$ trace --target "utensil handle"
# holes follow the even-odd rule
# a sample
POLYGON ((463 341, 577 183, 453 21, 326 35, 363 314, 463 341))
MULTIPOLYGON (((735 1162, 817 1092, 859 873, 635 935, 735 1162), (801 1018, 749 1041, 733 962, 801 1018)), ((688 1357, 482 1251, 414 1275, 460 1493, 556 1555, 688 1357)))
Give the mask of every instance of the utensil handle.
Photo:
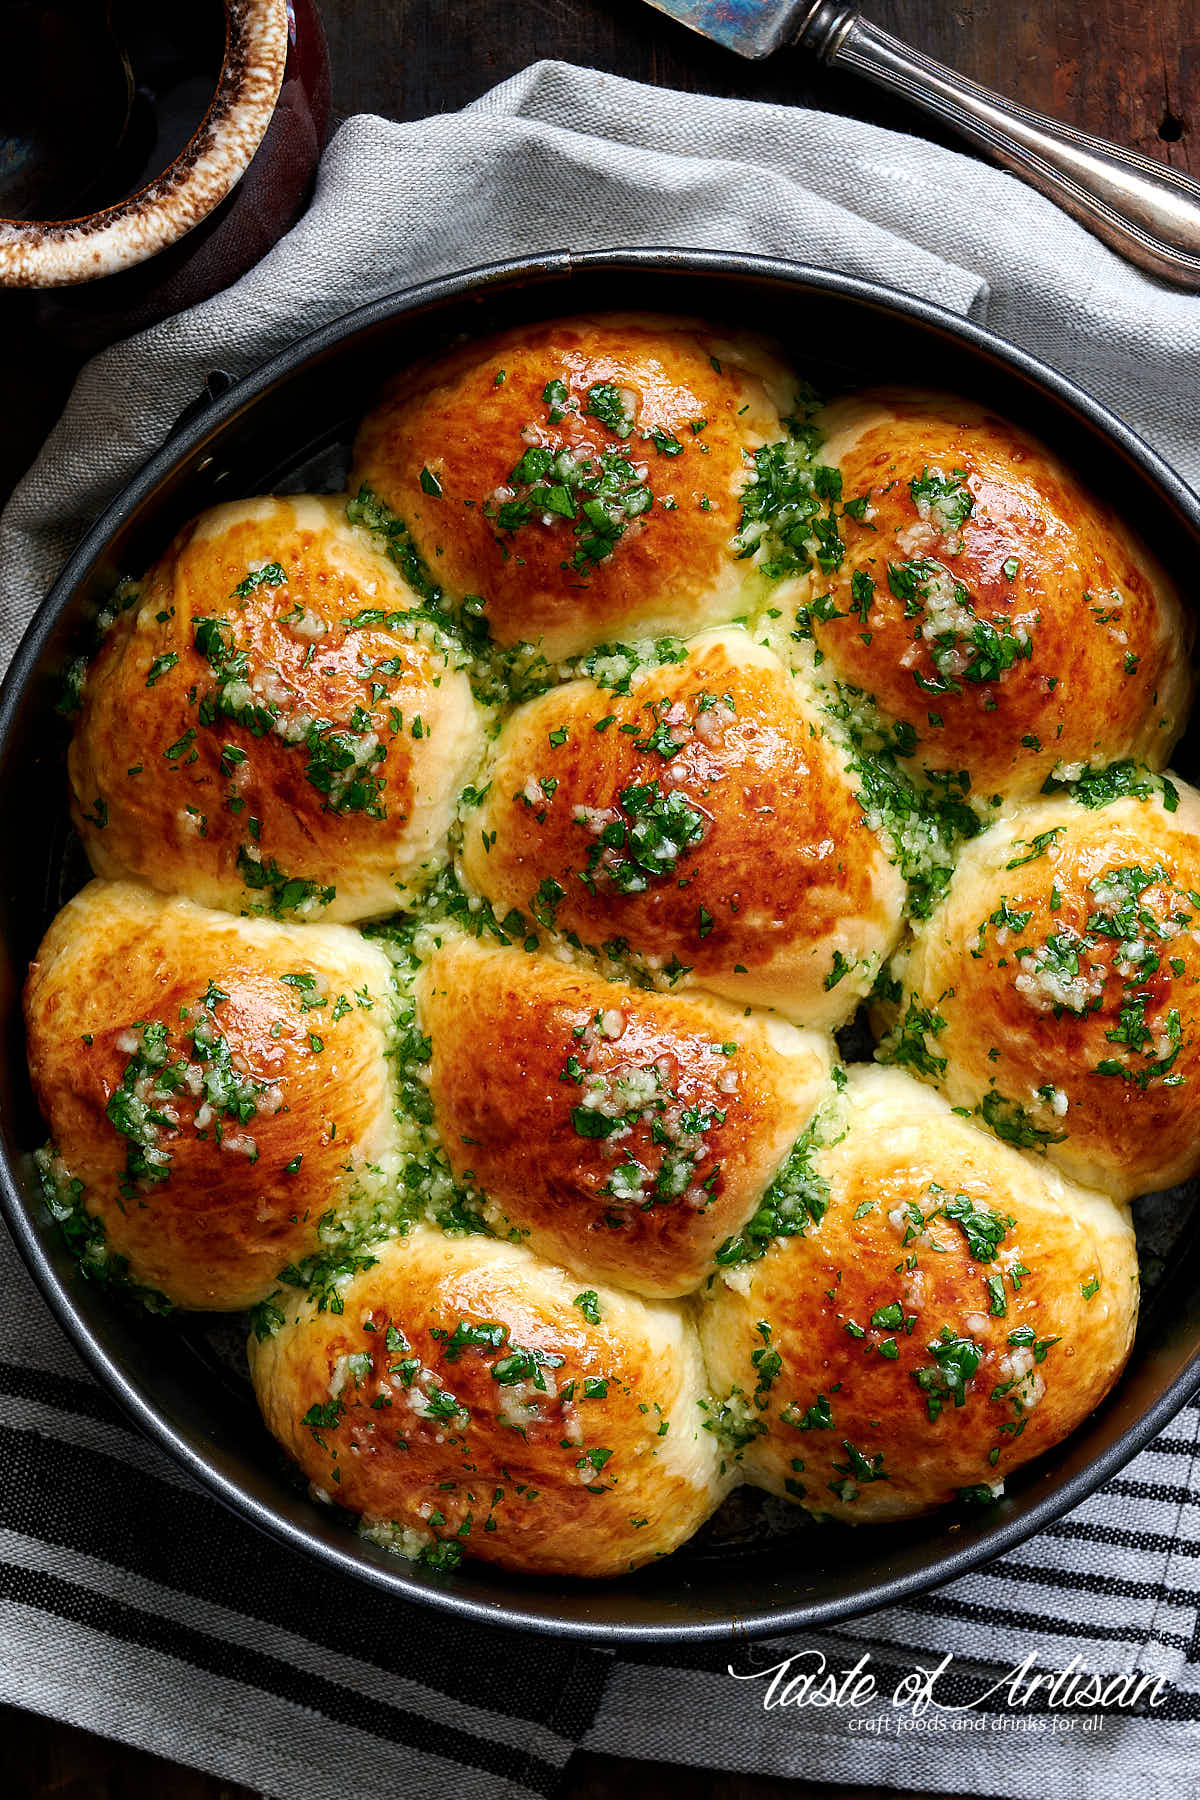
POLYGON ((1200 182, 1153 159, 1042 115, 996 94, 904 44, 848 7, 819 0, 806 17, 796 41, 831 66, 849 69, 920 106, 962 134, 992 158, 1051 199, 1121 255, 1162 280, 1187 289, 1200 290, 1200 182))

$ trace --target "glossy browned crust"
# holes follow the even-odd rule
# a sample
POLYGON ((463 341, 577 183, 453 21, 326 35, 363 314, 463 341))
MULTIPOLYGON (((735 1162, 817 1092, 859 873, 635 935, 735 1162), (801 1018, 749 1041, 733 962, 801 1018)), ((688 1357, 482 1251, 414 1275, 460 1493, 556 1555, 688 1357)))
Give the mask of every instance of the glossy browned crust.
POLYGON ((1168 814, 1158 798, 1120 800, 1090 812, 1062 797, 1022 809, 965 847, 944 904, 918 932, 905 980, 906 993, 947 1021, 928 1041, 945 1065, 942 1083, 954 1103, 977 1108, 992 1092, 1022 1104, 1036 1129, 1061 1136, 1046 1152, 1071 1175, 1124 1197, 1179 1183, 1200 1169, 1200 944, 1200 906, 1191 896, 1200 893, 1200 796, 1178 780, 1179 810, 1168 814), (1121 868, 1161 869, 1169 879, 1148 885, 1138 905, 1156 924, 1143 929, 1144 940, 1156 949, 1160 966, 1141 980, 1131 964, 1113 967, 1121 940, 1086 929, 1100 907, 1092 883, 1121 868), (1054 1007, 1027 980, 1039 960, 1017 954, 1068 931, 1096 939, 1081 959, 1097 993, 1079 991, 1086 1012, 1054 1007), (1122 1007, 1145 994, 1144 1019, 1156 1046, 1154 1059, 1106 1035, 1121 1028, 1122 1007), (1179 1019, 1178 1055, 1158 1073, 1150 1072, 1173 1048, 1165 1036, 1172 1011, 1179 1019), (1019 932, 991 919, 1006 900, 1011 913, 1032 915, 1019 932), (1043 833, 1060 832, 1033 861, 1009 869, 1043 833), (1065 1113, 1036 1096, 1047 1086, 1067 1100, 1065 1113), (1106 1060, 1117 1063, 1124 1074, 1095 1072, 1106 1060))
POLYGON ((640 992, 522 951, 488 950, 464 939, 433 954, 420 975, 419 1014, 433 1047, 430 1087, 441 1137, 457 1178, 473 1176, 497 1228, 517 1227, 532 1247, 589 1279, 610 1279, 644 1295, 679 1295, 696 1288, 719 1245, 746 1220, 824 1092, 829 1057, 824 1040, 764 1017, 749 1018, 717 1001, 640 992), (578 1114, 587 1109, 592 1076, 617 1113, 634 1112, 618 1082, 651 1080, 656 1067, 662 1084, 626 1132, 602 1138, 580 1135, 578 1114), (711 1120, 693 1138, 686 1187, 657 1198, 681 1152, 671 1133, 689 1111, 711 1120), (628 1186, 615 1171, 636 1161, 648 1173, 634 1197, 614 1197, 610 1184, 628 1186))
POLYGON ((1015 426, 967 402, 943 396, 887 392, 838 404, 826 414, 830 435, 822 454, 840 467, 846 501, 869 494, 873 516, 861 523, 846 515, 840 523, 847 550, 838 575, 816 581, 814 593, 829 593, 844 617, 814 623, 815 638, 837 676, 875 696, 884 712, 916 729, 920 760, 933 769, 969 770, 976 793, 1034 794, 1058 762, 1104 763, 1132 754, 1162 768, 1185 723, 1191 687, 1187 661, 1192 627, 1163 571, 1110 507, 1090 495, 1048 450, 1015 426), (905 618, 905 604, 889 590, 888 565, 930 556, 968 590, 975 615, 1013 627, 1024 618, 1032 643, 1032 656, 1018 659, 998 680, 960 681, 961 693, 923 693, 914 677, 937 681, 924 612, 905 618), (923 525, 909 487, 928 470, 949 478, 958 470, 975 505, 960 532, 960 549, 930 521, 923 525), (851 605, 854 572, 866 573, 876 584, 866 621, 851 605), (1020 565, 1012 581, 1003 572, 1012 558, 1020 565))
POLYGON ((83 1182, 85 1209, 103 1223, 109 1252, 128 1259, 130 1279, 187 1308, 236 1311, 268 1295, 279 1269, 316 1249, 319 1218, 332 1206, 346 1204, 391 1143, 392 1127, 386 1063, 389 969, 381 953, 341 926, 285 926, 232 918, 128 884, 93 881, 60 912, 42 943, 24 989, 29 1065, 38 1100, 66 1172, 83 1182), (217 1144, 213 1124, 198 1129, 195 1116, 204 1099, 183 1089, 171 1098, 178 1126, 161 1130, 157 1142, 171 1155, 168 1180, 121 1195, 129 1142, 105 1114, 130 1062, 129 1029, 137 1021, 166 1023, 171 1060, 194 1056, 187 1032, 201 1019, 226 1041, 235 1070, 279 1094, 279 1107, 245 1124, 219 1119, 226 1138, 249 1135, 258 1158, 217 1144), (280 977, 311 973, 327 1004, 304 1011, 302 991, 280 977), (212 982, 225 997, 210 1011, 200 1002, 212 982), (350 1005, 337 1020, 332 1016, 342 994, 350 1005))
POLYGON ((902 1073, 862 1067, 851 1070, 843 1114, 829 1134, 847 1133, 815 1159, 830 1194, 822 1224, 776 1244, 761 1261, 716 1280, 700 1328, 715 1395, 738 1391, 734 1404, 745 1477, 820 1513, 859 1523, 906 1517, 953 1500, 960 1489, 993 1484, 1070 1433, 1110 1389, 1128 1356, 1137 1312, 1137 1265, 1132 1229, 1125 1209, 1066 1180, 952 1115, 946 1103, 902 1073), (984 1348, 960 1407, 947 1395, 935 1420, 915 1371, 938 1368, 930 1349, 944 1327, 984 1348), (975 1260, 959 1224, 937 1217, 906 1243, 905 1207, 916 1202, 924 1215, 961 1194, 1009 1221, 992 1260, 975 1260), (1009 1345, 1009 1334, 1029 1329, 1037 1345, 1057 1337, 1038 1363, 1032 1346, 1009 1345), (897 1303, 906 1324, 872 1324, 873 1316, 897 1303), (1003 1290, 1004 1315, 992 1313, 987 1277, 1003 1290), (866 1458, 876 1479, 864 1479, 846 1444, 866 1458), (1007 1360, 1024 1349, 1031 1382, 1007 1360))
POLYGON ((326 919, 354 919, 393 910, 444 837, 457 791, 480 750, 481 738, 465 676, 447 665, 445 654, 387 625, 347 629, 346 621, 375 608, 394 617, 415 603, 388 561, 346 523, 340 499, 257 499, 215 509, 186 527, 140 585, 138 602, 114 625, 87 676, 81 717, 69 752, 74 818, 96 873, 140 878, 157 888, 234 910, 270 907, 271 891, 246 886, 238 857, 336 891, 333 901, 310 909, 326 919), (387 784, 371 804, 386 816, 334 807, 309 779, 306 745, 220 717, 204 724, 202 710, 219 685, 209 659, 195 647, 195 622, 206 617, 227 622, 233 647, 248 652, 253 704, 274 700, 285 724, 320 718, 364 741, 369 729, 387 754, 364 771, 387 784), (254 569, 277 562, 287 583, 233 593, 254 569), (301 607, 300 629, 287 619, 301 607))
POLYGON ((618 1574, 669 1552, 691 1535, 722 1497, 715 1442, 702 1428, 703 1372, 694 1328, 681 1307, 639 1301, 614 1289, 593 1292, 600 1323, 591 1325, 574 1301, 580 1285, 523 1248, 477 1237, 455 1238, 422 1226, 381 1248, 377 1264, 349 1282, 341 1315, 311 1313, 300 1303, 274 1338, 250 1344, 251 1372, 267 1424, 320 1491, 374 1523, 406 1528, 424 1540, 449 1539, 468 1555, 523 1571, 598 1577, 618 1574), (517 1347, 562 1361, 542 1371, 543 1392, 530 1381, 504 1385, 492 1373, 517 1347), (451 1348, 455 1331, 487 1325, 504 1327, 500 1348, 451 1348), (448 1391, 464 1410, 445 1420, 428 1416, 428 1397, 448 1391), (304 1424, 305 1414, 336 1406, 333 1425, 304 1424))
POLYGON ((435 578, 454 596, 482 595, 492 636, 501 646, 532 640, 551 658, 573 653, 595 643, 662 630, 687 633, 738 614, 760 585, 751 561, 737 562, 730 542, 739 522, 746 452, 783 435, 780 417, 795 401, 792 373, 757 341, 689 321, 613 315, 555 321, 516 329, 407 370, 393 381, 359 431, 351 485, 366 484, 404 521, 435 578), (509 479, 527 447, 569 448, 577 459, 615 450, 644 471, 656 503, 630 523, 611 554, 581 570, 570 566, 580 543, 568 518, 535 519, 507 532, 485 513, 515 494, 509 479), (634 397, 637 421, 624 440, 585 409, 595 384, 612 384, 634 397), (550 381, 563 381, 578 406, 552 425, 543 392, 550 381), (678 441, 683 451, 664 455, 641 435, 657 431, 678 441), (436 498, 422 488, 421 474, 426 468, 443 490, 436 498))
POLYGON ((649 674, 624 698, 582 680, 556 689, 518 711, 502 734, 484 805, 466 819, 462 863, 467 881, 499 906, 532 910, 593 947, 621 938, 653 968, 687 966, 686 985, 701 985, 734 999, 768 1005, 805 1024, 837 1026, 849 1016, 899 934, 905 887, 869 829, 835 747, 778 659, 739 631, 698 639, 685 662, 649 674), (600 868, 588 874, 601 815, 624 819, 620 797, 630 785, 654 783, 662 796, 679 793, 703 819, 703 836, 641 894, 624 893, 600 868), (546 879, 563 891, 555 904, 537 899, 546 879), (655 742, 683 746, 664 756, 655 742))

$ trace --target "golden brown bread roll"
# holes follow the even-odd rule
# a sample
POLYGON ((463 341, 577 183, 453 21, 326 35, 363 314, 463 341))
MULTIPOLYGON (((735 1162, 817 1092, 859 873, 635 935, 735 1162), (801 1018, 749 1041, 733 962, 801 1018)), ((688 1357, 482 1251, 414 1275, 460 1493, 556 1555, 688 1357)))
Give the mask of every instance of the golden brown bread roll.
POLYGON ((642 992, 521 950, 488 949, 463 938, 433 952, 418 978, 418 1012, 432 1045, 430 1089, 442 1141, 456 1178, 480 1189, 493 1228, 516 1231, 535 1249, 589 1279, 611 1280, 641 1294, 675 1296, 696 1288, 720 1246, 753 1212, 824 1091, 829 1065, 828 1041, 765 1015, 748 1016, 713 999, 642 992))
POLYGON ((887 391, 835 403, 823 417, 828 436, 820 455, 840 470, 843 502, 853 508, 838 519, 846 553, 836 574, 814 578, 811 628, 829 674, 875 697, 884 714, 920 740, 914 754, 930 769, 969 772, 976 796, 1033 794, 1058 765, 1105 763, 1130 756, 1163 768, 1184 725, 1190 697, 1188 655, 1192 626, 1163 570, 1108 506, 1093 498, 1046 448, 1011 424, 969 402, 946 396, 887 391))
POLYGON ((652 974, 669 968, 674 986, 700 985, 735 1000, 770 1006, 809 1026, 837 1026, 853 1013, 899 934, 905 886, 868 827, 835 745, 777 657, 740 631, 726 630, 694 639, 685 659, 646 675, 622 696, 584 680, 565 684, 516 711, 501 735, 485 799, 466 819, 461 863, 468 883, 503 909, 516 906, 597 949, 620 939, 652 974))
POLYGON ((1073 1177, 1122 1197, 1172 1185, 1200 1169, 1200 991, 1200 795, 1177 780, 1166 790, 1141 799, 1125 797, 1091 808, 1061 796, 1017 810, 964 848, 943 905, 918 929, 906 970, 891 1054, 941 1084, 953 1103, 974 1109, 998 1131, 1018 1142, 1043 1147, 1073 1177))
POLYGON ((391 383, 359 432, 350 486, 365 485, 404 525, 434 579, 457 601, 479 596, 492 638, 499 646, 534 641, 550 660, 604 641, 672 631, 685 635, 742 613, 763 591, 758 569, 734 545, 749 451, 785 435, 784 417, 796 402, 796 378, 760 341, 683 319, 611 315, 522 326, 406 370, 391 383))
POLYGON ((278 1271, 317 1249, 321 1218, 333 1207, 347 1208, 382 1182, 394 1132, 386 1059, 390 1013, 390 966, 381 952, 346 927, 240 920, 130 884, 93 881, 63 908, 45 936, 25 986, 30 1073, 57 1152, 49 1171, 58 1210, 79 1212, 93 1271, 119 1275, 188 1309, 233 1310, 253 1305, 271 1292, 278 1271))
POLYGON ((899 1071, 858 1066, 834 1108, 818 1116, 804 1173, 812 1211, 803 1233, 776 1240, 760 1259, 733 1265, 712 1280, 700 1333, 714 1393, 714 1424, 749 1480, 818 1513, 857 1523, 907 1517, 952 1500, 965 1490, 982 1499, 1014 1470, 1067 1435, 1101 1400, 1125 1364, 1137 1316, 1137 1260, 1127 1211, 1102 1195, 1080 1188, 953 1114, 945 1100, 899 1071))
POLYGON ((361 1515, 367 1536, 440 1567, 452 1567, 461 1553, 523 1571, 596 1577, 621 1573, 668 1553, 693 1533, 723 1497, 716 1441, 703 1428, 704 1374, 694 1327, 681 1306, 641 1301, 615 1289, 582 1285, 522 1247, 476 1236, 450 1237, 421 1225, 380 1248, 377 1262, 342 1289, 343 1312, 316 1312, 303 1299, 290 1301, 286 1323, 273 1336, 249 1343, 251 1373, 266 1422, 322 1495, 361 1515))
POLYGON ((135 605, 117 619, 88 673, 69 763, 76 822, 95 872, 115 878, 127 876, 230 910, 349 920, 392 911, 403 902, 443 843, 457 792, 483 745, 466 677, 430 639, 403 621, 415 601, 386 558, 344 520, 344 502, 330 497, 261 498, 214 508, 184 530, 139 586, 135 605))

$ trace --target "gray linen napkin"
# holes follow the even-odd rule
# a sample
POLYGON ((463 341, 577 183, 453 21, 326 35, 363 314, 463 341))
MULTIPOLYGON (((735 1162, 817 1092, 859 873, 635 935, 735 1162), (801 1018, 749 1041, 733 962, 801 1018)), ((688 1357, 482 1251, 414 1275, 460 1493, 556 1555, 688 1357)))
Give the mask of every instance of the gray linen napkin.
MULTIPOLYGON (((732 1681, 726 1651, 700 1650, 668 1663, 651 1651, 620 1659, 439 1626, 426 1615, 339 1587, 227 1517, 124 1426, 57 1336, 5 1240, 0 1265, 9 1303, 0 1322, 0 1696, 296 1799, 549 1792, 573 1745, 767 1773, 1007 1796, 1116 1795, 1132 1785, 1147 1800, 1193 1790, 1200 1737, 1200 1585, 1195 1576, 1200 1411, 1192 1407, 1116 1481, 1028 1547, 933 1595, 836 1630, 731 1654, 742 1674, 804 1649, 845 1668, 869 1648, 885 1701, 859 1718, 884 1719, 895 1673, 955 1653, 957 1702, 972 1700, 1033 1650, 1043 1670, 1080 1655, 1093 1670, 1147 1670, 1167 1683, 1165 1705, 1052 1737, 1044 1700, 1023 1709, 1029 1729, 999 1732, 995 1702, 981 1707, 988 1731, 850 1732, 843 1714, 762 1707, 762 1683, 732 1681)), ((1011 178, 939 147, 834 116, 657 91, 594 72, 543 62, 458 114, 401 126, 366 116, 347 121, 325 155, 310 212, 257 268, 226 293, 103 354, 84 370, 63 417, 0 520, 0 659, 6 662, 34 606, 82 530, 155 447, 213 366, 244 373, 304 332, 372 298, 458 267, 522 252, 645 244, 736 247, 875 278, 982 321, 1076 377, 1149 439, 1192 483, 1200 483, 1200 301, 1156 287, 1011 178)))

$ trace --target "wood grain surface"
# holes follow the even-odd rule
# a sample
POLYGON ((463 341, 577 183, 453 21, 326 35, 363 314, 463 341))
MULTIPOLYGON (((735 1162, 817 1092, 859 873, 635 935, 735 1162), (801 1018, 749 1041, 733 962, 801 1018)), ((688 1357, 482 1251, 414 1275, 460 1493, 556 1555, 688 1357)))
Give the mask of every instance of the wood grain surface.
MULTIPOLYGON (((917 112, 794 51, 756 65, 723 53, 635 0, 322 0, 338 114, 373 111, 402 120, 458 108, 536 59, 548 57, 592 65, 641 81, 702 92, 811 106, 952 142, 917 112)), ((875 0, 865 0, 865 16, 991 88, 1200 175, 1200 0, 875 0)), ((11 1800, 251 1800, 254 1792, 8 1707, 0 1736, 0 1794, 11 1800)), ((709 1772, 579 1753, 569 1765, 560 1800, 851 1800, 885 1792, 709 1772)), ((70 370, 61 365, 30 368, 19 343, 19 317, 10 311, 2 367, 8 405, 0 446, 0 494, 29 462, 69 387, 70 370)))
MULTIPOLYGON (((917 111, 852 78, 822 69, 808 53, 787 50, 758 65, 719 50, 637 0, 322 0, 339 112, 369 110, 404 119, 457 108, 541 57, 585 63, 642 81, 693 91, 806 105, 936 136, 917 111)), ((1193 0, 887 0, 864 0, 864 16, 991 88, 1194 172, 1200 172, 1192 126, 1200 124, 1200 6, 1193 0)))

